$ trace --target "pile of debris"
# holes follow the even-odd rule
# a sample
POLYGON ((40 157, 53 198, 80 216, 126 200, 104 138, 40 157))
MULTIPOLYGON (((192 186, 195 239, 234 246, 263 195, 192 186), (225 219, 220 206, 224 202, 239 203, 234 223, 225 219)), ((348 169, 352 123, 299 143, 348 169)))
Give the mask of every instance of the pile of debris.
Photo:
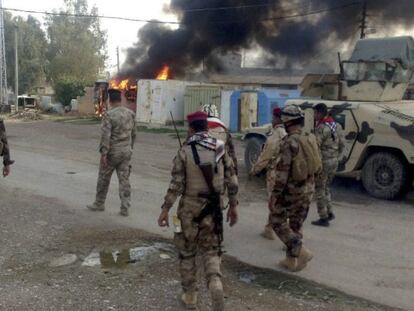
POLYGON ((20 111, 10 115, 10 118, 17 119, 25 121, 30 121, 41 120, 43 119, 41 114, 37 111, 39 110, 26 108, 22 111, 20 111))

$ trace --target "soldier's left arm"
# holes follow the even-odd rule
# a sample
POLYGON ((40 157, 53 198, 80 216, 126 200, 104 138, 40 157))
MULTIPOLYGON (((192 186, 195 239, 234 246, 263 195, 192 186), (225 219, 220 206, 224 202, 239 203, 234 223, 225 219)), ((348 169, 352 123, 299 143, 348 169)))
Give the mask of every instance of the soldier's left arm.
POLYGON ((338 145, 338 149, 339 155, 341 155, 345 149, 345 146, 343 130, 342 126, 339 124, 337 124, 337 129, 338 145))
POLYGON ((186 165, 185 167, 186 157, 185 153, 181 148, 173 161, 173 168, 171 173, 172 177, 167 193, 164 199, 164 202, 162 206, 162 209, 167 211, 171 209, 178 197, 184 193, 186 180, 185 175, 186 177, 185 171, 186 165))
POLYGON ((135 144, 136 136, 137 125, 136 123, 135 114, 133 114, 133 127, 131 133, 131 149, 133 149, 135 144))
POLYGON ((238 173, 238 166, 237 157, 233 140, 231 133, 228 131, 226 131, 227 135, 227 148, 228 153, 231 158, 233 162, 234 167, 236 172, 236 176, 238 173))
POLYGON ((238 203, 237 195, 238 193, 238 178, 235 170, 233 161, 231 157, 229 156, 227 152, 225 152, 225 154, 223 158, 224 170, 224 179, 225 187, 227 190, 229 201, 230 206, 236 206, 238 203))
POLYGON ((11 165, 15 162, 11 160, 10 155, 10 151, 6 134, 6 130, 5 128, 4 121, 0 119, 0 138, 1 142, 0 143, 2 146, 2 150, 0 156, 4 157, 3 158, 3 165, 6 167, 11 165))

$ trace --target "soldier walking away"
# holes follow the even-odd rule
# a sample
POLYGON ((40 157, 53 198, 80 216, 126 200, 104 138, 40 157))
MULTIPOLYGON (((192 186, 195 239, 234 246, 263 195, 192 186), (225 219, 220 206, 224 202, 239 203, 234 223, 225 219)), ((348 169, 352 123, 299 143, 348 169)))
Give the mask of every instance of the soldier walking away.
MULTIPOLYGON (((280 147, 282 140, 287 134, 281 119, 282 110, 277 106, 273 111, 273 118, 272 123, 273 129, 268 135, 266 142, 260 155, 257 161, 254 165, 249 175, 258 175, 264 170, 266 170, 266 185, 269 199, 270 199, 274 185, 275 181, 275 170, 277 163, 279 159, 280 147)), ((261 235, 265 238, 271 240, 275 240, 275 234, 269 221, 265 226, 263 231, 261 235)))
POLYGON ((209 115, 208 120, 208 131, 209 135, 215 138, 224 142, 226 150, 231 158, 233 162, 237 176, 238 174, 238 163, 232 136, 230 132, 223 122, 217 117, 209 115))
POLYGON ((227 221, 233 227, 238 221, 237 204, 238 183, 232 160, 226 150, 223 142, 212 137, 208 133, 207 113, 203 112, 196 112, 187 116, 189 125, 188 138, 185 144, 179 151, 173 162, 172 179, 164 201, 158 223, 162 227, 169 226, 169 211, 179 196, 181 196, 174 222, 175 231, 174 242, 179 252, 179 267, 183 292, 180 299, 188 309, 195 309, 197 304, 197 273, 196 256, 201 256, 207 281, 213 304, 213 310, 223 310, 224 306, 223 286, 221 280, 222 276, 220 268, 221 262, 221 243, 223 239, 223 197, 226 189, 229 200, 229 208, 227 212, 227 221))
POLYGON ((276 167, 274 188, 269 203, 270 215, 269 220, 275 232, 279 238, 287 247, 285 259, 279 262, 280 266, 294 272, 302 270, 312 258, 312 254, 305 248, 302 241, 303 237, 302 226, 307 216, 312 196, 314 192, 315 180, 315 176, 321 169, 321 161, 315 136, 312 134, 303 134, 302 130, 304 122, 304 116, 300 108, 296 106, 288 106, 283 109, 281 117, 287 131, 287 135, 283 140, 280 151, 280 159, 276 167))
POLYGON ((10 158, 10 151, 8 143, 4 122, 1 118, 0 120, 0 156, 3 157, 3 172, 2 170, 3 177, 7 177, 10 174, 11 170, 10 166, 15 162, 10 158))
POLYGON ((120 214, 127 217, 131 200, 131 188, 129 180, 131 169, 130 162, 136 134, 135 123, 135 114, 129 109, 121 105, 121 92, 118 90, 111 89, 108 91, 111 108, 103 119, 102 124, 102 133, 100 145, 100 150, 101 158, 97 185, 96 200, 92 205, 88 205, 87 208, 92 211, 104 211, 106 198, 113 172, 116 170, 119 182, 119 194, 121 202, 121 209, 120 214))
POLYGON ((331 194, 330 187, 338 167, 338 159, 344 148, 344 144, 342 138, 340 125, 330 116, 328 114, 328 110, 326 104, 321 103, 314 106, 315 128, 315 133, 321 153, 322 161, 322 172, 316 177, 316 199, 318 212, 320 219, 312 222, 313 225, 327 227, 329 226, 329 221, 335 220, 331 200, 331 194))

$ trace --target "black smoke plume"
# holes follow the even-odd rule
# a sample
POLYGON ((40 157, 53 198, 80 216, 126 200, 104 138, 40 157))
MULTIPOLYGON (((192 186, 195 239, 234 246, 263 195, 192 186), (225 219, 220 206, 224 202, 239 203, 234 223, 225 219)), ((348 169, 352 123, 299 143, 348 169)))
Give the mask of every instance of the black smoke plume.
MULTIPOLYGON (((176 14, 182 24, 176 29, 172 30, 166 25, 149 23, 139 30, 137 43, 127 51, 127 55, 122 74, 139 78, 154 78, 164 65, 170 65, 172 77, 180 78, 203 65, 206 70, 219 71, 222 67, 218 58, 214 56, 219 53, 234 52, 257 45, 267 52, 267 62, 277 62, 277 58, 286 58, 290 64, 306 65, 316 60, 321 53, 332 51, 333 55, 337 51, 331 49, 359 37, 363 1, 343 0, 215 0, 171 0, 168 10, 176 14)), ((412 28, 414 21, 414 0, 367 0, 369 26, 383 32, 391 32, 397 28, 412 28)))

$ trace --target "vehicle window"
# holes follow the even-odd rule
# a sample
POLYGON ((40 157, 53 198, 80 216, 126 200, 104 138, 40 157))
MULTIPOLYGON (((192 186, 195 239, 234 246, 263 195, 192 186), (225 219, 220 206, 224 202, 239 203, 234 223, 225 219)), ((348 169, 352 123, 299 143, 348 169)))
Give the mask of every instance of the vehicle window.
POLYGON ((383 62, 343 62, 344 72, 344 76, 345 80, 362 81, 377 81, 400 82, 408 82, 411 80, 412 74, 411 70, 404 69, 398 65, 394 65, 383 62))

